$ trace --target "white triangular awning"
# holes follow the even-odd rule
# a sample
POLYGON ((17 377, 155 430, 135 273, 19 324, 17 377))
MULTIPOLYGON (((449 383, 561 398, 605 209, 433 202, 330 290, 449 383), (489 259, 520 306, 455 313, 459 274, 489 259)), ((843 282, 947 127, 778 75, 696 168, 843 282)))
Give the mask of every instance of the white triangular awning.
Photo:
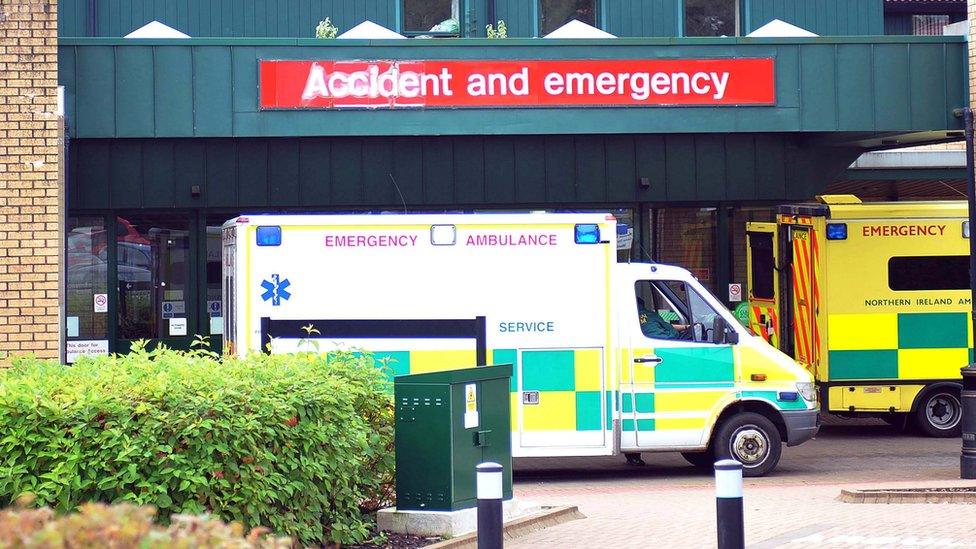
POLYGON ((816 37, 820 35, 778 19, 775 19, 748 34, 747 37, 816 37))
POLYGON ((367 20, 337 36, 338 39, 405 39, 406 37, 387 28, 367 20))
POLYGON ((164 39, 174 38, 177 39, 186 39, 192 37, 160 22, 155 20, 124 36, 127 38, 141 38, 164 39))
POLYGON ((580 39, 595 38, 599 39, 616 38, 616 36, 578 20, 573 20, 548 34, 544 38, 562 39, 566 38, 573 39, 580 39))

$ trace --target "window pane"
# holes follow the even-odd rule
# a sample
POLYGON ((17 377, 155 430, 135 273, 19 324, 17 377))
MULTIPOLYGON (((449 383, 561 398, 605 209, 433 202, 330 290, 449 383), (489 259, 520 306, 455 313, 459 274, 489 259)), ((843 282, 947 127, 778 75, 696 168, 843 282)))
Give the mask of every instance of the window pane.
POLYGON ((67 292, 66 315, 66 335, 69 340, 106 339, 108 330, 108 314, 104 312, 95 313, 94 299, 96 294, 107 294, 107 236, 102 217, 68 217, 66 225, 66 278, 67 292))
POLYGON ((408 32, 434 32, 459 33, 459 0, 404 0, 404 30, 408 32))
POLYGON ((749 232, 749 239, 751 246, 750 250, 752 265, 752 277, 750 285, 753 296, 760 299, 774 299, 774 273, 773 234, 767 233, 749 232))
POLYGON ((736 0, 685 0, 685 36, 736 36, 737 32, 736 17, 737 17, 736 0))
POLYGON ((888 284, 891 289, 897 291, 940 290, 958 290, 969 289, 969 256, 921 256, 917 257, 892 257, 888 263, 888 284))
POLYGON ((715 247, 717 213, 714 208, 669 208, 655 211, 654 260, 663 263, 676 265, 688 269, 707 288, 715 294, 715 281, 714 273, 716 252, 715 247))
POLYGON ((175 318, 187 318, 190 305, 187 296, 188 257, 189 243, 187 222, 170 215, 135 215, 118 218, 117 228, 118 310, 118 338, 127 340, 170 337, 169 320, 175 318))
POLYGON ((930 36, 939 36, 943 35, 943 27, 951 23, 949 15, 912 15, 913 35, 930 36))
MULTIPOLYGON (((228 215, 214 217, 208 216, 206 231, 206 286, 207 318, 204 322, 204 326, 209 325, 209 335, 222 335, 224 331, 224 320, 222 298, 222 250, 221 227, 228 215)), ((216 343, 212 341, 212 346, 216 343)))
POLYGON ((540 36, 544 36, 573 20, 577 20, 596 27, 595 16, 595 0, 540 0, 540 36))

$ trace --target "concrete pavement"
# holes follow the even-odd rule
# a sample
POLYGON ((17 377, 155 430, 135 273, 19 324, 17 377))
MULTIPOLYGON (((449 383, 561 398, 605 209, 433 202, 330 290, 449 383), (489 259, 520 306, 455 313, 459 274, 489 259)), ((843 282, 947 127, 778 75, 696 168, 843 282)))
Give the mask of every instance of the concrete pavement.
MULTIPOLYGON (((960 504, 854 504, 837 501, 841 488, 948 486, 976 486, 976 482, 958 480, 959 439, 933 439, 904 435, 884 425, 828 425, 816 440, 796 448, 785 449, 780 467, 772 477, 745 480, 746 545, 756 548, 795 547, 976 547, 976 506, 960 504)), ((711 475, 694 470, 675 454, 644 454, 649 466, 637 468, 624 465, 622 458, 521 460, 516 463, 516 496, 547 505, 576 505, 588 518, 549 528, 509 542, 506 547, 714 547, 716 534, 714 489, 711 475)))

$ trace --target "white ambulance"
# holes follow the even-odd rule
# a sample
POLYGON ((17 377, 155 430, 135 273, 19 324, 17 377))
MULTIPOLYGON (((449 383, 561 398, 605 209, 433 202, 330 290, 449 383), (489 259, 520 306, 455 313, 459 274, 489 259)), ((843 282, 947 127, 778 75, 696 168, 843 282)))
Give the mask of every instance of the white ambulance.
POLYGON ((511 385, 512 449, 514 457, 624 455, 639 465, 642 452, 679 451, 695 466, 710 466, 716 458, 732 457, 744 463, 746 475, 759 476, 775 468, 785 444, 793 446, 813 438, 818 429, 818 406, 810 373, 744 327, 687 270, 667 265, 618 263, 616 257, 617 222, 611 214, 524 214, 362 215, 243 215, 223 225, 224 299, 227 320, 225 353, 325 351, 338 347, 366 349, 392 367, 391 376, 507 362, 513 365, 511 385))

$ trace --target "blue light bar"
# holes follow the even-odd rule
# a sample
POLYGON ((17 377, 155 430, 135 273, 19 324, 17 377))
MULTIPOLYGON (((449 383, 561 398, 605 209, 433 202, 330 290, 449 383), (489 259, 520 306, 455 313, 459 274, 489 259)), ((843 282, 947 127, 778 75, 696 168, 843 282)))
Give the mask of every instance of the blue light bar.
POLYGON ((280 246, 282 241, 282 232, 280 226, 258 226, 256 233, 256 241, 258 246, 280 246))
POLYGON ((827 224, 826 233, 828 240, 847 240, 847 225, 843 223, 831 223, 827 224))
POLYGON ((600 242, 600 235, 599 226, 596 224, 577 224, 575 227, 575 242, 578 244, 596 244, 600 242))

